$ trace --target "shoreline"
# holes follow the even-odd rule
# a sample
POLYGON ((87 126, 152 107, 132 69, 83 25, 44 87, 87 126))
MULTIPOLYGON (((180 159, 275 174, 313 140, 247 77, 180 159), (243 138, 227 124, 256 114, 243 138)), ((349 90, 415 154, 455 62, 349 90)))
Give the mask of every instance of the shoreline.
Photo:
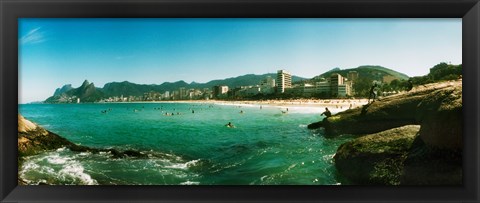
POLYGON ((100 103, 102 104, 113 103, 111 104, 130 103, 179 103, 206 104, 227 105, 236 106, 255 106, 259 107, 263 106, 268 107, 289 108, 293 107, 300 108, 319 108, 323 111, 324 108, 329 108, 332 112, 338 113, 338 112, 361 107, 367 103, 368 99, 293 99, 291 100, 246 100, 242 101, 234 100, 230 101, 222 100, 188 100, 166 101, 146 101, 124 102, 110 102, 100 103))
MULTIPOLYGON (((245 100, 241 101, 235 100, 230 101, 224 100, 187 100, 165 101, 145 101, 123 102, 108 102, 86 103, 79 103, 82 104, 140 104, 159 103, 157 104, 166 103, 181 103, 204 104, 229 105, 234 106, 258 106, 285 108, 293 107, 302 108, 321 108, 322 112, 324 108, 328 108, 332 111, 338 112, 342 111, 361 107, 367 103, 368 99, 291 99, 287 100, 245 100)), ((73 104, 71 103, 64 103, 67 104, 73 104)))

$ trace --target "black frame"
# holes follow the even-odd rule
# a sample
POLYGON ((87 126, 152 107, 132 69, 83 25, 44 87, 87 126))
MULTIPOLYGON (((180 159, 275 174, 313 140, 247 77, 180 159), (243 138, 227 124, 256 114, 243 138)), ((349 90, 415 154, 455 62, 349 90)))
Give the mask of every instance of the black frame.
POLYGON ((91 202, 124 201, 128 202, 137 201, 249 201, 355 201, 391 201, 402 202, 409 201, 476 202, 480 201, 479 192, 479 124, 479 110, 480 26, 480 0, 312 0, 259 0, 255 1, 251 0, 238 1, 234 0, 159 0, 126 1, 118 0, 41 0, 37 1, 25 0, 0 0, 0 59, 1 63, 0 76, 0 202, 25 202, 36 201, 49 202, 86 201, 91 202), (464 185, 459 187, 404 186, 396 187, 339 186, 17 186, 17 148, 16 141, 18 102, 18 17, 65 17, 69 18, 86 17, 203 17, 291 17, 392 18, 462 18, 463 61, 464 131, 464 185))

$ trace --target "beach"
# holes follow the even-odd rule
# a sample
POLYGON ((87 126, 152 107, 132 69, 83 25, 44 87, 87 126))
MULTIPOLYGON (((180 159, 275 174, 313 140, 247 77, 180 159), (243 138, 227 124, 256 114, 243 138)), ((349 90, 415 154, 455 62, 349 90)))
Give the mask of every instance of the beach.
POLYGON ((292 99, 290 100, 247 100, 237 101, 215 100, 187 100, 165 101, 136 102, 130 102, 133 103, 185 103, 208 104, 226 105, 241 106, 247 106, 268 107, 274 107, 279 108, 284 110, 288 108, 293 109, 309 109, 316 112, 323 112, 325 108, 329 108, 332 113, 336 113, 347 110, 351 108, 359 108, 364 105, 368 103, 368 99, 292 99))

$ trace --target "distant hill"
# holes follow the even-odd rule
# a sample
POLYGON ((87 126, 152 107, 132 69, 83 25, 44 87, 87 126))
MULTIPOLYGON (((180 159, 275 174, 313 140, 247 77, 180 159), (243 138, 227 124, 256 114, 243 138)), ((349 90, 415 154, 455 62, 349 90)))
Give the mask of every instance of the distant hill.
POLYGON ((99 100, 103 98, 104 94, 100 89, 95 87, 94 83, 90 83, 86 79, 79 88, 72 88, 69 90, 64 92, 60 91, 56 91, 57 95, 54 94, 54 96, 47 98, 46 103, 67 103, 76 102, 76 99, 79 98, 81 102, 94 102, 99 100))
POLYGON ((348 72, 353 71, 354 71, 358 72, 359 76, 359 78, 365 78, 371 80, 373 80, 382 81, 384 76, 392 76, 400 80, 408 80, 409 76, 405 74, 380 66, 366 65, 364 66, 360 66, 356 68, 346 69, 342 70, 338 68, 336 68, 327 72, 322 74, 318 77, 316 78, 322 77, 326 78, 335 73, 337 73, 343 76, 343 77, 347 77, 348 72))
MULTIPOLYGON (((276 79, 276 73, 268 73, 270 74, 257 75, 251 74, 219 80, 213 80, 206 83, 197 83, 193 82, 189 84, 184 81, 170 82, 165 82, 159 85, 151 84, 153 85, 137 84, 126 81, 120 82, 113 82, 105 84, 103 88, 97 88, 86 80, 79 88, 72 88, 71 85, 66 85, 56 90, 53 96, 48 98, 45 102, 48 103, 63 103, 76 102, 76 100, 72 100, 72 98, 80 98, 81 102, 94 102, 106 98, 116 96, 141 96, 145 93, 153 91, 163 93, 166 91, 173 91, 183 87, 189 89, 196 89, 211 88, 217 85, 225 85, 231 88, 242 86, 258 85, 264 79, 268 76, 276 79)), ((292 81, 294 82, 304 80, 306 79, 304 78, 296 76, 292 76, 292 81)))

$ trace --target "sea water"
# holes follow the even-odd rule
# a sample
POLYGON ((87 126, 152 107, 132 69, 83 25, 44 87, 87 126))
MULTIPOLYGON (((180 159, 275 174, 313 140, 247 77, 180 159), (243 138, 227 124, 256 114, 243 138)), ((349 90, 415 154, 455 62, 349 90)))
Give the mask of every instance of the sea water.
POLYGON ((96 104, 27 104, 19 105, 19 112, 27 119, 77 144, 100 149, 135 150, 147 156, 142 158, 136 157, 115 158, 109 153, 72 152, 67 148, 61 148, 36 155, 26 157, 19 171, 19 176, 29 184, 90 185, 283 185, 332 185, 341 183, 333 162, 333 157, 339 145, 353 138, 346 136, 330 138, 323 137, 323 129, 313 130, 306 129, 308 124, 323 119, 320 115, 323 109, 319 107, 287 107, 264 105, 225 105, 210 103, 100 103, 96 104), (236 127, 230 128, 225 126, 229 121, 236 127))

